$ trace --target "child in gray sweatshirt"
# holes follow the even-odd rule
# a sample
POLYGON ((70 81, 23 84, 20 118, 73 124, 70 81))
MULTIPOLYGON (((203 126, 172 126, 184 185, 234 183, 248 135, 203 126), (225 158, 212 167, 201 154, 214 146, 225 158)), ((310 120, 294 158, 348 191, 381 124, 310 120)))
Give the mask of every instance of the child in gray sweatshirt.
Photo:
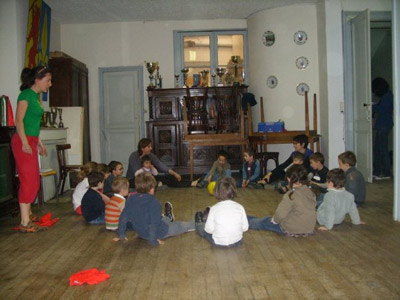
POLYGON ((349 214, 352 222, 355 225, 365 224, 360 218, 356 203, 355 203, 353 194, 345 190, 346 177, 342 169, 334 169, 329 171, 327 175, 328 193, 325 194, 322 204, 318 207, 317 214, 317 221, 321 226, 317 229, 321 231, 331 230, 335 224, 339 224, 343 222, 347 214, 349 214))

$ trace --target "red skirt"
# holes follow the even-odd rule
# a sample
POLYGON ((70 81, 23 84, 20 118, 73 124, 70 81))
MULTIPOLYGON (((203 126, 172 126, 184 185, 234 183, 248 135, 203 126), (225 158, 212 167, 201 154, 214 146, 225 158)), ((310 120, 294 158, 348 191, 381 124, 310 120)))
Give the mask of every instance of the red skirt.
POLYGON ((12 138, 11 144, 16 164, 16 168, 18 173, 19 181, 20 182, 18 199, 20 203, 33 203, 37 196, 39 190, 40 184, 40 174, 38 156, 38 142, 39 138, 32 136, 27 136, 28 143, 32 149, 32 154, 28 154, 22 151, 22 142, 18 134, 14 134, 12 138))

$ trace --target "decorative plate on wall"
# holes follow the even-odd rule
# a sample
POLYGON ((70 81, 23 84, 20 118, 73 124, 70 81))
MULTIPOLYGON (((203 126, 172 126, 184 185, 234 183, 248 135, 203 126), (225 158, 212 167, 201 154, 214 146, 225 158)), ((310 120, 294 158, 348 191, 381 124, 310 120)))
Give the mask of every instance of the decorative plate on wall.
POLYGON ((265 46, 272 46, 274 44, 275 40, 275 35, 274 33, 270 31, 266 31, 263 35, 262 39, 265 46))
POLYGON ((303 45, 307 40, 307 36, 306 32, 302 31, 297 31, 294 35, 294 42, 299 45, 303 45))
POLYGON ((306 95, 305 94, 305 92, 309 92, 309 88, 308 84, 304 83, 299 83, 296 88, 297 93, 302 96, 306 95))
POLYGON ((303 56, 296 58, 296 64, 297 68, 303 70, 307 68, 309 63, 307 58, 303 56))
POLYGON ((266 82, 268 87, 273 88, 275 88, 277 86, 278 82, 277 78, 274 76, 272 75, 267 78, 267 82, 266 82))

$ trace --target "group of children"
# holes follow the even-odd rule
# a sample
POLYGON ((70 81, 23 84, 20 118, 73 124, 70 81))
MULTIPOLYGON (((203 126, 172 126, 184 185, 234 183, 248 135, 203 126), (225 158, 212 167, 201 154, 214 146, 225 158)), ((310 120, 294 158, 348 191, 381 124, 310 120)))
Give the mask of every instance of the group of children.
POLYGON ((314 233, 314 229, 317 222, 321 231, 332 229, 334 225, 342 223, 346 215, 350 215, 353 225, 364 224, 360 219, 357 206, 365 201, 365 182, 360 172, 355 168, 356 160, 354 153, 347 151, 338 156, 339 168, 330 171, 324 165, 324 156, 320 153, 314 153, 307 148, 308 140, 306 136, 302 135, 294 137, 293 143, 295 150, 286 161, 260 180, 260 162, 254 158, 253 150, 246 150, 243 155, 244 161, 241 180, 237 182, 233 179, 226 153, 220 152, 210 171, 202 178, 191 185, 203 187, 215 180, 214 196, 219 202, 211 207, 207 207, 204 212, 197 212, 193 221, 183 222, 175 221, 172 204, 167 201, 162 215, 161 203, 154 196, 157 185, 154 175, 158 172, 152 165, 150 159, 143 155, 142 160, 143 168, 136 172, 135 181, 135 192, 129 194, 129 181, 122 176, 123 170, 122 163, 113 161, 108 165, 108 172, 93 163, 86 164, 80 175, 81 181, 76 188, 73 197, 75 211, 82 214, 89 224, 106 224, 106 229, 115 231, 119 234, 115 241, 126 240, 126 230, 135 230, 138 236, 148 241, 150 245, 162 244, 163 239, 196 230, 198 234, 217 246, 227 247, 240 245, 243 237, 243 233, 249 229, 273 231, 291 236, 306 236, 314 233), (234 201, 238 187, 262 187, 273 182, 278 182, 277 187, 285 194, 272 217, 257 218, 253 216, 247 216, 243 206, 234 201))

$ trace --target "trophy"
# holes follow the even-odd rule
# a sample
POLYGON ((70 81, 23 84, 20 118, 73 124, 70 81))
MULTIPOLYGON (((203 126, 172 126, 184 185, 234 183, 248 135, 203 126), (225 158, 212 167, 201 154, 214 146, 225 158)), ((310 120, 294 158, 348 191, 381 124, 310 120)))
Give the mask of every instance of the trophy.
POLYGON ((59 117, 59 122, 58 127, 60 128, 64 128, 64 125, 62 121, 62 108, 57 108, 58 113, 59 117))
POLYGON ((187 84, 187 74, 189 71, 189 69, 185 67, 185 69, 184 67, 181 71, 183 74, 183 88, 187 88, 188 87, 187 84))
POLYGON ((44 112, 42 116, 41 123, 41 127, 46 127, 44 128, 48 127, 47 125, 49 116, 49 112, 44 112))
POLYGON ((203 87, 207 87, 208 85, 208 76, 209 72, 208 70, 204 70, 200 72, 201 76, 201 86, 203 87))
POLYGON ((216 76, 217 76, 215 72, 214 71, 211 75, 212 79, 212 82, 211 84, 214 88, 216 85, 216 76))
POLYGON ((50 125, 51 128, 55 128, 57 126, 55 126, 57 114, 57 109, 52 107, 51 106, 50 110, 52 111, 48 112, 48 117, 50 125))
POLYGON ((219 67, 216 68, 216 73, 218 76, 219 77, 218 82, 218 86, 223 86, 222 77, 225 73, 225 68, 219 67))
POLYGON ((154 78, 153 75, 154 72, 158 66, 158 62, 147 62, 145 61, 146 66, 148 73, 149 71, 150 77, 149 75, 150 82, 147 88, 154 88, 156 87, 153 81, 154 78))
POLYGON ((174 75, 175 79, 175 88, 180 88, 180 84, 179 79, 180 75, 178 74, 176 74, 174 75))
POLYGON ((233 85, 238 86, 236 85, 240 85, 240 83, 238 73, 238 64, 240 60, 240 56, 231 56, 231 60, 234 65, 234 80, 233 85))

